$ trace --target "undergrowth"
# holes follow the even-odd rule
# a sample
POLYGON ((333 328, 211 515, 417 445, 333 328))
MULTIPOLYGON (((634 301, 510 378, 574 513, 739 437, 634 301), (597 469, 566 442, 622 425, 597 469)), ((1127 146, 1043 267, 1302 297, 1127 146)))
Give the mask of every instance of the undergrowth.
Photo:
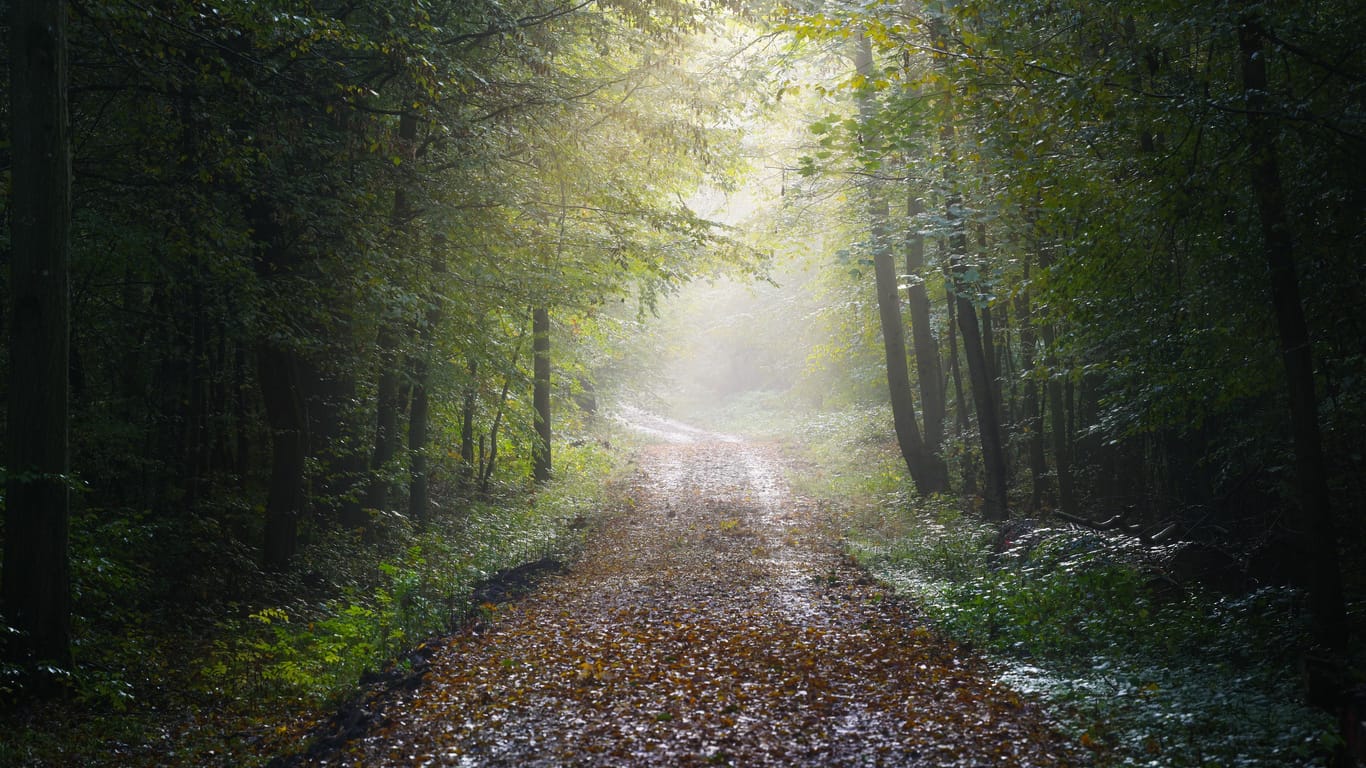
POLYGON ((1167 767, 1324 765, 1336 741, 1330 717, 1303 705, 1296 656, 1309 643, 1298 596, 1286 588, 1266 589, 1233 599, 1194 591, 1180 599, 1161 599, 1150 590, 1138 555, 1129 542, 1064 528, 1035 530, 1031 547, 997 552, 995 529, 962 516, 943 498, 914 504, 895 496, 857 516, 849 534, 849 549, 865 567, 917 601, 938 629, 996 660, 1008 685, 1049 701, 1063 728, 1097 753, 1098 765, 1167 767))
POLYGON ((1099 767, 1188 768, 1326 765, 1337 738, 1330 716, 1304 705, 1299 660, 1309 643, 1300 594, 1285 588, 1263 589, 1235 599, 1189 589, 1175 597, 1151 587, 1149 564, 1161 555, 1130 538, 1034 522, 1013 538, 965 513, 958 499, 915 497, 890 434, 890 416, 878 408, 851 408, 812 415, 772 410, 731 428, 782 436, 804 463, 793 484, 800 491, 845 507, 846 546, 862 565, 916 602, 939 631, 992 659, 1006 684, 1044 700, 1060 728, 1092 750, 1099 767))
POLYGON ((557 480, 533 493, 514 487, 487 501, 454 500, 424 528, 394 515, 374 542, 359 542, 357 532, 336 529, 314 532, 290 574, 274 577, 256 569, 254 552, 218 530, 212 520, 196 519, 206 550, 186 557, 214 557, 214 564, 175 578, 150 559, 158 522, 101 524, 97 512, 83 516, 75 530, 76 660, 66 700, 0 714, 0 766, 257 765, 290 746, 371 671, 381 670, 423 640, 446 633, 471 614, 471 593, 480 582, 501 571, 541 559, 572 560, 580 544, 585 521, 595 513, 612 466, 609 454, 591 441, 558 453, 557 480))

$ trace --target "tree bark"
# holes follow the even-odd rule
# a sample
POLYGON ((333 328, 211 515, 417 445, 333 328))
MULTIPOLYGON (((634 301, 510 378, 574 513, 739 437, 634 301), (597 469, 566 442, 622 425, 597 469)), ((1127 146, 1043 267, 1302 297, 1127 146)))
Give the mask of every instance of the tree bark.
POLYGON ((542 306, 533 310, 533 405, 537 438, 533 450, 533 480, 544 483, 550 479, 552 471, 551 386, 550 334, 549 308, 542 306))
MULTIPOLYGON (((874 178, 865 183, 870 224, 870 236, 876 291, 894 428, 903 458, 918 492, 927 494, 945 491, 948 486, 947 470, 941 458, 927 451, 916 420, 895 269, 890 241, 889 208, 882 189, 874 178)), ((871 79, 873 66, 871 44, 867 37, 860 33, 855 54, 856 70, 866 79, 871 79)), ((873 121, 875 106, 865 90, 859 94, 859 110, 865 126, 873 121)), ((871 134, 863 137, 864 153, 876 152, 877 137, 871 134)))
POLYGON ((884 218, 880 224, 875 215, 871 235, 875 241, 873 257, 876 289, 894 428, 903 458, 918 492, 925 495, 948 490, 947 468, 942 459, 926 450, 916 421, 913 397, 908 368, 896 277, 891 253, 885 242, 877 242, 886 238, 886 202, 873 202, 874 207, 881 205, 880 212, 884 218))
POLYGON ((967 497, 974 497, 977 492, 977 475, 972 453, 967 448, 967 436, 970 430, 968 414, 969 408, 963 385, 959 357, 955 302, 952 285, 946 284, 946 302, 949 321, 947 332, 949 351, 950 372, 955 394, 955 412, 956 435, 962 446, 960 468, 962 483, 961 493, 967 497))
MULTIPOLYGON (((429 304, 419 334, 420 343, 412 362, 412 400, 409 418, 409 463, 410 469, 409 512, 411 519, 424 524, 429 516, 430 503, 428 478, 429 464, 426 451, 429 440, 431 367, 436 357, 433 347, 435 332, 441 321, 440 290, 435 288, 428 296, 429 304)), ((434 254, 431 260, 431 280, 436 283, 445 272, 445 266, 439 254, 434 254)))
POLYGON ((1326 648, 1339 653, 1346 649, 1348 636, 1336 534, 1318 420, 1312 348, 1299 291, 1292 234, 1286 211, 1276 147, 1275 127, 1266 111, 1267 80, 1263 31, 1255 19, 1244 18, 1237 29, 1242 57, 1242 78, 1246 96, 1252 183, 1260 217, 1263 243, 1288 390, 1297 495, 1302 517, 1300 525, 1292 532, 1309 563, 1310 581, 1309 593, 1315 639, 1326 648))
POLYGON ((474 355, 467 355, 467 368, 469 379, 465 389, 462 406, 461 445, 460 455, 463 466, 462 475, 468 483, 474 481, 480 473, 482 460, 477 464, 475 453, 474 424, 476 413, 478 387, 477 382, 478 363, 474 355))
MULTIPOLYGON (((972 301, 963 294, 972 289, 959 278, 957 282, 957 320, 963 344, 977 420, 978 431, 983 453, 984 482, 983 495, 983 518, 992 521, 1004 520, 1007 515, 1006 471, 999 418, 988 378, 988 368, 983 348, 981 331, 972 301)), ((962 275, 956 269, 954 275, 962 275)))
POLYGON ((51 662, 64 669, 70 667, 69 487, 69 391, 70 315, 69 260, 71 211, 70 145, 67 97, 66 2, 46 0, 15 0, 10 9, 12 241, 8 435, 8 452, 3 579, 4 619, 20 633, 7 639, 6 658, 27 669, 39 662, 51 662))
POLYGON ((1055 504, 1053 489, 1048 477, 1038 380, 1035 374, 1037 339, 1033 328, 1030 291, 1028 287, 1030 276, 1030 258, 1026 255, 1023 265, 1023 287, 1016 296, 1015 300, 1023 374, 1023 392, 1021 398, 1022 421, 1026 431, 1026 452, 1030 469, 1031 483, 1030 511, 1035 514, 1046 506, 1055 504))
POLYGON ((306 502, 305 477, 308 439, 306 415, 300 386, 297 353, 272 342, 260 342, 257 353, 258 377, 267 419, 272 438, 272 462, 265 516, 266 520, 263 551, 263 564, 269 570, 280 572, 287 569, 296 551, 298 520, 306 502))
MULTIPOLYGON (((298 352, 284 342, 271 339, 268 334, 256 342, 257 383, 260 389, 271 440, 271 471, 268 486, 263 545, 263 564, 268 570, 285 571, 296 551, 298 518, 304 512, 308 445, 307 412, 301 380, 301 361, 298 352)), ((252 227, 254 267, 260 279, 269 280, 295 271, 297 259, 287 246, 287 236, 276 211, 276 203, 259 194, 246 203, 247 219, 252 227)))
MULTIPOLYGON (((962 214, 962 198, 959 190, 955 165, 955 129, 950 91, 946 91, 940 136, 944 155, 945 213, 949 228, 949 268, 957 317, 973 398, 983 456, 984 481, 982 515, 991 522, 1007 518, 1007 480, 999 414, 991 382, 991 371, 984 349, 983 336, 972 297, 977 293, 977 285, 968 276, 966 223, 962 214)), ((936 58, 942 60, 946 54, 947 34, 944 19, 933 21, 932 32, 936 58)))
POLYGON ((915 227, 915 219, 925 211, 923 200, 913 192, 908 195, 907 213, 912 231, 909 236, 905 254, 905 268, 910 280, 907 289, 908 308, 921 397, 924 425, 923 434, 926 451, 940 456, 944 438, 944 422, 946 410, 946 395, 938 341, 934 336, 930 321, 930 302, 923 273, 925 264, 924 237, 915 227))
POLYGON ((1047 401, 1057 479, 1058 508, 1063 514, 1077 515, 1078 509, 1071 469, 1071 430, 1067 419, 1066 396, 1055 353, 1056 333, 1051 325, 1046 324, 1041 327, 1045 352, 1045 364, 1049 371, 1049 377, 1046 385, 1047 401))
MULTIPOLYGON (((1003 391, 1003 368, 997 346, 998 325, 996 316, 990 302, 984 300, 980 312, 983 351, 986 364, 988 385, 992 396, 992 404, 1003 433, 1006 422, 1006 402, 1003 391)), ((975 226, 980 259, 979 263, 986 264, 988 257, 988 241, 985 223, 977 222, 975 226)), ((1004 433, 997 438, 1003 441, 1004 433)))

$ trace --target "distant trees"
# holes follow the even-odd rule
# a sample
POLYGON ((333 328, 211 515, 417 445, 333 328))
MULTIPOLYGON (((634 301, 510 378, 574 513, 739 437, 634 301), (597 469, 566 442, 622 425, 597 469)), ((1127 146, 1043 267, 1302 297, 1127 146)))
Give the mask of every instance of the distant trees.
MULTIPOLYGON (((811 125, 820 146, 802 164, 807 176, 847 173, 911 188, 904 216, 884 221, 880 209, 850 209, 870 234, 861 250, 876 264, 883 230, 906 232, 908 259, 902 276, 914 332, 939 331, 917 337, 914 373, 927 393, 945 380, 968 385, 943 417, 960 424, 976 419, 976 445, 929 440, 926 452, 957 458, 952 479, 989 519, 1057 510, 1075 519, 1124 517, 1132 526, 1176 521, 1185 534, 1248 550, 1289 539, 1316 564, 1310 583, 1321 642, 1341 648, 1341 592, 1335 563, 1339 531, 1360 529, 1327 511, 1330 496, 1353 508, 1366 501, 1361 453, 1345 448, 1366 414, 1362 356, 1353 349, 1366 317, 1352 294, 1366 287, 1350 255, 1364 244, 1358 206, 1366 196, 1359 160, 1366 141, 1353 96, 1366 81, 1358 41, 1342 31, 1364 13, 1352 4, 1247 9, 992 0, 868 5, 834 2, 787 14, 781 25, 799 41, 837 47, 860 62, 859 68, 807 86, 825 96, 831 113, 811 125), (920 309, 922 284, 936 305, 920 309)), ((890 361, 902 343, 896 329, 883 329, 890 361)), ((879 319, 900 309, 879 305, 879 319)))

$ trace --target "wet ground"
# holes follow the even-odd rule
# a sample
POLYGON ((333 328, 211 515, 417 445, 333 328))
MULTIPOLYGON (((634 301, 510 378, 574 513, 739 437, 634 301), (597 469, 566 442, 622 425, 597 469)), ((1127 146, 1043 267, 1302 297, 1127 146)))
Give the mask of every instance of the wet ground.
POLYGON ((584 559, 517 602, 487 608, 478 626, 430 649, 421 677, 369 704, 368 730, 330 754, 310 758, 309 765, 496 766, 1051 766, 1083 763, 1030 704, 992 682, 986 667, 921 626, 913 612, 842 559, 830 516, 786 486, 784 461, 774 448, 633 411, 625 415, 634 427, 659 441, 641 451, 617 505, 594 530, 584 559))

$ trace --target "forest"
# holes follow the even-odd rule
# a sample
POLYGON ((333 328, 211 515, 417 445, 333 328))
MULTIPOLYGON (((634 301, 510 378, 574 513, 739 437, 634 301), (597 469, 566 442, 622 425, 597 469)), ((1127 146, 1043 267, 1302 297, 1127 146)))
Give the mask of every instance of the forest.
POLYGON ((6 401, 0 617, 0 765, 860 765, 1347 766, 1366 763, 1366 269, 1366 6, 1353 1, 971 0, 10 0, 5 6, 0 272, 6 401), (518 742, 549 727, 551 700, 578 731, 518 742), (643 718, 633 735, 606 727, 630 701, 643 718), (466 742, 430 736, 468 713, 466 742), (596 607, 609 599, 597 636, 576 635, 596 607))

